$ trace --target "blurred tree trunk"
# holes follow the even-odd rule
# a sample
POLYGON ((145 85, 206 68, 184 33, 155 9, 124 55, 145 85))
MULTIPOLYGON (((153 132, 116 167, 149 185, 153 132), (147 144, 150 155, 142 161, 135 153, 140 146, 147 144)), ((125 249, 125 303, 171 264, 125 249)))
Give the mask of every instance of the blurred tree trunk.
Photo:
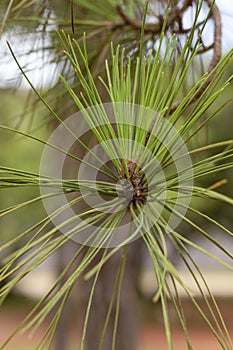
MULTIPOLYGON (((73 310, 78 306, 74 302, 73 298, 70 298, 69 302, 64 305, 57 327, 55 332, 54 343, 54 350, 67 350, 69 343, 69 337, 71 328, 77 327, 78 316, 76 316, 78 312, 73 310)), ((57 278, 63 272, 69 262, 71 257, 73 257, 77 250, 77 244, 71 241, 69 241, 59 248, 56 253, 55 261, 56 265, 55 267, 57 278)), ((69 277, 69 273, 67 273, 60 282, 59 289, 63 284, 69 277)), ((58 302, 57 309, 54 311, 57 312, 60 305, 58 302)))
MULTIPOLYGON (((137 292, 142 260, 142 245, 140 241, 136 241, 128 247, 126 263, 122 289, 122 293, 120 301, 120 308, 117 332, 117 337, 115 350, 122 350, 137 349, 137 332, 139 325, 138 297, 137 292)), ((87 341, 86 339, 87 350, 98 350, 104 325, 106 318, 112 295, 117 271, 119 266, 122 251, 114 255, 102 268, 94 294, 90 317, 87 332, 87 341)), ((101 349, 106 350, 112 349, 112 344, 116 306, 116 302, 114 302, 113 308, 104 340, 103 345, 101 349)), ((84 287, 87 304, 89 296, 91 286, 93 281, 84 282, 84 287)))

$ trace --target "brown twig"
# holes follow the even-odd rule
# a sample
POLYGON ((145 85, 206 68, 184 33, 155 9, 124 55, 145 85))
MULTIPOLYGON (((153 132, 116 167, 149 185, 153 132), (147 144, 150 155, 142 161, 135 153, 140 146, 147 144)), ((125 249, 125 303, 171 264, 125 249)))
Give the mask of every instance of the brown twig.
POLYGON ((213 57, 210 63, 208 70, 208 72, 211 72, 216 66, 219 62, 221 58, 222 48, 222 43, 221 38, 222 34, 221 17, 220 12, 218 7, 214 2, 213 4, 213 0, 206 0, 210 8, 211 8, 212 5, 212 16, 214 23, 214 29, 215 27, 214 34, 214 52, 213 57))
POLYGON ((214 43, 208 46, 204 46, 203 44, 202 50, 201 48, 197 53, 197 55, 203 54, 204 53, 214 48, 214 43))
POLYGON ((10 0, 6 11, 3 18, 0 28, 0 40, 3 32, 3 30, 7 20, 10 13, 11 8, 13 4, 13 1, 15 0, 10 0))
MULTIPOLYGON (((191 32, 192 28, 192 27, 188 28, 185 29, 181 28, 180 28, 177 30, 176 31, 174 28, 173 33, 178 34, 187 34, 191 32)), ((197 24, 196 25, 196 29, 197 29, 206 22, 205 21, 204 19, 203 21, 202 21, 197 24)))

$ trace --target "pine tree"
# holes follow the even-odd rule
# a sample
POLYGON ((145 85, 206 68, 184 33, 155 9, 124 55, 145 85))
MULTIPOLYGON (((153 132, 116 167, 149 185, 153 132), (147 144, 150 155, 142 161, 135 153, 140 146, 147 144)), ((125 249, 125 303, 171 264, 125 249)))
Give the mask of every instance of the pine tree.
POLYGON ((43 105, 47 108, 41 121, 52 125, 53 131, 47 142, 31 132, 4 125, 0 128, 44 145, 39 174, 1 166, 0 188, 37 186, 41 193, 31 200, 24 200, 2 210, 1 216, 9 215, 23 207, 28 207, 39 201, 45 209, 45 215, 34 222, 30 228, 15 233, 15 237, 1 246, 0 251, 6 254, 1 272, 0 281, 7 281, 1 286, 1 303, 24 276, 57 252, 65 255, 56 281, 48 293, 34 308, 17 330, 37 329, 46 318, 51 320, 37 349, 67 349, 63 328, 68 317, 64 311, 72 297, 83 298, 86 306, 82 322, 81 350, 116 350, 136 349, 140 314, 138 309, 140 289, 139 282, 144 260, 150 258, 153 265, 156 282, 153 301, 161 306, 168 348, 173 350, 172 327, 168 305, 172 302, 185 337, 188 349, 193 349, 179 292, 180 286, 216 338, 222 349, 232 349, 232 342, 215 300, 196 261, 192 257, 189 247, 196 249, 232 270, 232 265, 212 254, 193 241, 192 231, 198 232, 232 260, 231 251, 224 248, 199 221, 201 219, 216 226, 225 235, 232 236, 232 232, 196 206, 195 198, 220 200, 232 205, 232 199, 217 191, 225 182, 221 181, 208 187, 198 185, 198 179, 232 167, 232 140, 198 145, 198 136, 224 105, 210 109, 230 82, 230 78, 222 83, 223 75, 231 59, 232 51, 221 58, 221 21, 219 8, 212 0, 126 1, 109 0, 35 1, 4 1, 5 7, 0 33, 19 33, 17 40, 24 41, 27 36, 37 44, 28 51, 38 50, 38 44, 50 63, 55 62, 59 81, 49 89, 37 89, 28 77, 27 67, 22 66, 22 57, 16 53, 10 39, 8 46, 21 75, 29 84, 37 99, 29 101, 26 108, 30 111, 43 105), (201 294, 205 308, 201 307, 177 269, 174 256, 168 253, 170 246, 183 262, 201 294), (204 42, 205 31, 212 22, 213 43, 207 46, 204 42), (206 69, 203 57, 208 51, 212 56, 206 69))

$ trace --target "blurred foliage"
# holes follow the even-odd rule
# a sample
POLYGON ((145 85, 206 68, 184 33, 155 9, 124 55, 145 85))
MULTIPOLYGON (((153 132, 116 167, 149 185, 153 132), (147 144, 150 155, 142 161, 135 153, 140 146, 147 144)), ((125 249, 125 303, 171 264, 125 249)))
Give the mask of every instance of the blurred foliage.
MULTIPOLYGON (((44 145, 30 139, 22 135, 16 134, 10 131, 1 129, 0 148, 1 148, 0 159, 0 163, 7 167, 25 170, 26 171, 37 173, 39 168, 41 155, 44 145)), ((24 105, 29 91, 17 90, 0 90, 0 99, 1 103, 0 118, 0 123, 8 127, 19 129, 25 132, 31 131, 35 137, 41 137, 46 139, 49 134, 49 128, 46 124, 41 128, 40 112, 36 112, 33 120, 30 114, 24 113, 24 105)), ((5 216, 1 218, 1 235, 0 240, 1 244, 11 238, 21 230, 26 229, 32 226, 36 218, 41 218, 44 214, 44 209, 41 203, 37 202, 27 207, 16 211, 10 216, 5 216)), ((39 191, 38 186, 26 186, 23 188, 2 188, 0 192, 0 210, 7 206, 8 207, 34 198, 39 196, 39 191)))

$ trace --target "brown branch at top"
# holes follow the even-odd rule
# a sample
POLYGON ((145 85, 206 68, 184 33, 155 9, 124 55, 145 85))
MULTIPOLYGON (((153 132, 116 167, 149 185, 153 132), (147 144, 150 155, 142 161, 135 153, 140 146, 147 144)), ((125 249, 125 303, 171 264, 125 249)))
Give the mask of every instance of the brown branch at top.
MULTIPOLYGON (((213 56, 210 63, 208 68, 207 73, 211 73, 217 65, 219 62, 221 58, 222 48, 222 40, 221 38, 222 34, 221 17, 220 12, 218 7, 215 3, 215 0, 205 0, 210 8, 211 10, 211 16, 214 22, 214 36, 213 43, 210 47, 206 48, 204 48, 198 53, 203 53, 211 48, 213 48, 213 56)), ((199 91, 195 94, 190 102, 193 103, 198 100, 198 99, 203 93, 209 85, 213 79, 215 74, 211 74, 213 75, 209 76, 207 81, 199 91)), ((180 101, 178 101, 174 102, 170 110, 170 114, 171 114, 178 108, 182 101, 181 99, 180 101)))
MULTIPOLYGON (((221 58, 222 45, 221 38, 222 32, 221 19, 220 12, 218 7, 215 3, 215 0, 205 0, 207 3, 211 11, 211 16, 214 22, 214 35, 213 44, 207 48, 203 47, 203 49, 198 53, 200 54, 205 52, 213 48, 213 56, 209 65, 207 72, 208 73, 210 74, 215 68, 219 62, 221 58)), ((212 81, 215 75, 216 74, 211 74, 208 78, 206 82, 198 92, 190 99, 189 103, 193 103, 198 100, 198 99, 203 93, 212 81)), ((171 114, 175 112, 175 111, 179 106, 182 102, 182 100, 180 100, 173 103, 169 112, 169 114, 171 114)), ((154 121, 146 135, 145 145, 146 145, 149 139, 152 130, 154 125, 154 121)))
MULTIPOLYGON (((183 6, 180 8, 177 6, 174 7, 168 17, 166 22, 165 31, 172 26, 176 21, 179 25, 179 30, 176 31, 179 32, 179 33, 183 31, 181 23, 182 23, 182 17, 183 13, 187 10, 187 8, 191 6, 193 0, 185 0, 183 6)), ((119 14, 123 20, 125 25, 129 25, 135 29, 141 31, 142 27, 141 23, 136 20, 131 18, 125 13, 120 5, 117 5, 117 10, 119 14)), ((145 33, 156 34, 160 34, 163 26, 164 20, 164 16, 160 15, 158 16, 159 22, 155 23, 151 25, 145 25, 144 30, 145 33)))
MULTIPOLYGON (((207 47, 203 47, 197 54, 201 54, 213 48, 213 56, 208 68, 207 72, 211 73, 216 66, 220 60, 221 56, 221 21, 220 12, 218 7, 215 3, 215 0, 204 0, 208 5, 211 11, 211 16, 214 22, 214 35, 213 44, 207 47)), ((187 29, 182 29, 182 17, 185 11, 193 4, 194 0, 185 0, 181 8, 177 6, 174 7, 166 20, 165 31, 172 27, 176 23, 178 23, 178 29, 172 31, 177 34, 183 34, 189 32, 193 28, 187 29)), ((129 25, 138 31, 142 29, 141 23, 136 20, 131 18, 123 11, 122 7, 118 5, 117 8, 119 14, 123 20, 120 24, 121 27, 125 25, 129 25)), ((153 35, 160 34, 163 26, 164 19, 162 15, 158 16, 159 21, 151 25, 146 25, 144 29, 144 33, 149 33, 153 35)), ((213 79, 214 75, 211 75, 204 86, 200 89, 196 95, 192 97, 191 103, 195 102, 202 94, 211 82, 213 79)), ((171 115, 178 107, 182 101, 181 100, 173 103, 173 104, 170 110, 171 115)), ((202 21, 196 25, 196 30, 204 22, 202 21)))

